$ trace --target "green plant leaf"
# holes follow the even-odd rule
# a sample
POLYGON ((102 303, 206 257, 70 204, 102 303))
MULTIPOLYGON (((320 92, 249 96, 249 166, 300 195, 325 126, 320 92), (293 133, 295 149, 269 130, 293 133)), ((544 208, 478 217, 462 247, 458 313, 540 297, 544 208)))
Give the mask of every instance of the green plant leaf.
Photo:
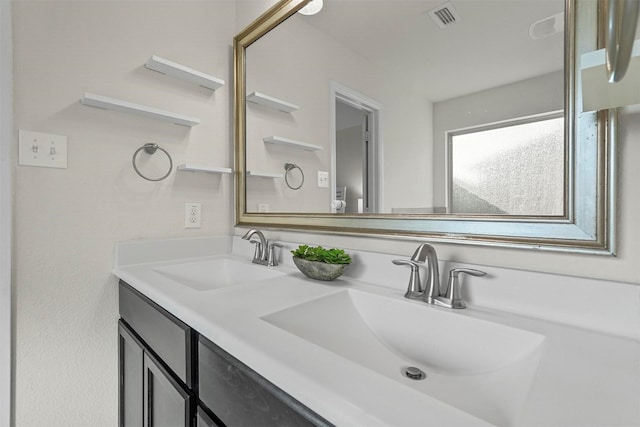
POLYGON ((305 260, 323 262, 331 264, 351 264, 351 258, 344 250, 335 248, 330 249, 326 249, 321 246, 314 247, 306 245, 300 245, 297 249, 291 251, 294 257, 300 258, 305 260))

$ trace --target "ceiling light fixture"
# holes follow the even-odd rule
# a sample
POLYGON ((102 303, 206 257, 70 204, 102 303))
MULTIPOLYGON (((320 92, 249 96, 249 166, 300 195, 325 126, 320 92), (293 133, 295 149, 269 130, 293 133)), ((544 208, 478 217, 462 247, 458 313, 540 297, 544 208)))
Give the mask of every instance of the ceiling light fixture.
POLYGON ((298 12, 304 15, 313 15, 319 13, 323 6, 323 0, 310 0, 310 2, 301 9, 298 12))

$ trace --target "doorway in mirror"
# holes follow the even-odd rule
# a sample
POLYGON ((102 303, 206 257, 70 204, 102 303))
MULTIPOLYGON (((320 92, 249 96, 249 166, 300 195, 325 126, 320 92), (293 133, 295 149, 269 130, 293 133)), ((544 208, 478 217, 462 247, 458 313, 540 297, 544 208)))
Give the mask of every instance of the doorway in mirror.
POLYGON ((333 138, 332 161, 332 200, 336 201, 340 200, 344 202, 340 209, 336 209, 337 204, 333 204, 333 212, 350 214, 365 213, 377 213, 381 197, 381 141, 378 130, 381 119, 380 115, 381 105, 366 96, 333 81, 331 85, 332 119, 332 127, 331 134, 333 138))

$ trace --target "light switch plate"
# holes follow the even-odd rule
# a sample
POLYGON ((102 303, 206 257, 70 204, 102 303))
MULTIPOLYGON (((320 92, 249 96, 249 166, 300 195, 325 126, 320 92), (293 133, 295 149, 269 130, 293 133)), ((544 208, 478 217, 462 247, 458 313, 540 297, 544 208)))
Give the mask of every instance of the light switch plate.
POLYGON ((19 165, 40 167, 57 168, 67 169, 67 136, 48 134, 23 130, 19 130, 19 165))
POLYGON ((320 188, 329 188, 329 173, 325 171, 318 171, 317 174, 317 187, 320 188))

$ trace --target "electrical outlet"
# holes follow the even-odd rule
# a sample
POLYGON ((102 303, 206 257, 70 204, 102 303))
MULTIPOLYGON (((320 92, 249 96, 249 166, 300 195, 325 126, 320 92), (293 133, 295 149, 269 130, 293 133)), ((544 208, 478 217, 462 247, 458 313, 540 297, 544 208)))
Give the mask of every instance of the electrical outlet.
POLYGON ((19 160, 19 165, 54 168, 67 168, 67 137, 65 136, 41 133, 23 130, 19 130, 19 148, 18 152, 19 160))
POLYGON ((317 187, 320 188, 329 188, 329 173, 325 171, 318 171, 317 174, 317 187))
POLYGON ((201 203, 185 203, 185 223, 184 228, 201 228, 201 203))

